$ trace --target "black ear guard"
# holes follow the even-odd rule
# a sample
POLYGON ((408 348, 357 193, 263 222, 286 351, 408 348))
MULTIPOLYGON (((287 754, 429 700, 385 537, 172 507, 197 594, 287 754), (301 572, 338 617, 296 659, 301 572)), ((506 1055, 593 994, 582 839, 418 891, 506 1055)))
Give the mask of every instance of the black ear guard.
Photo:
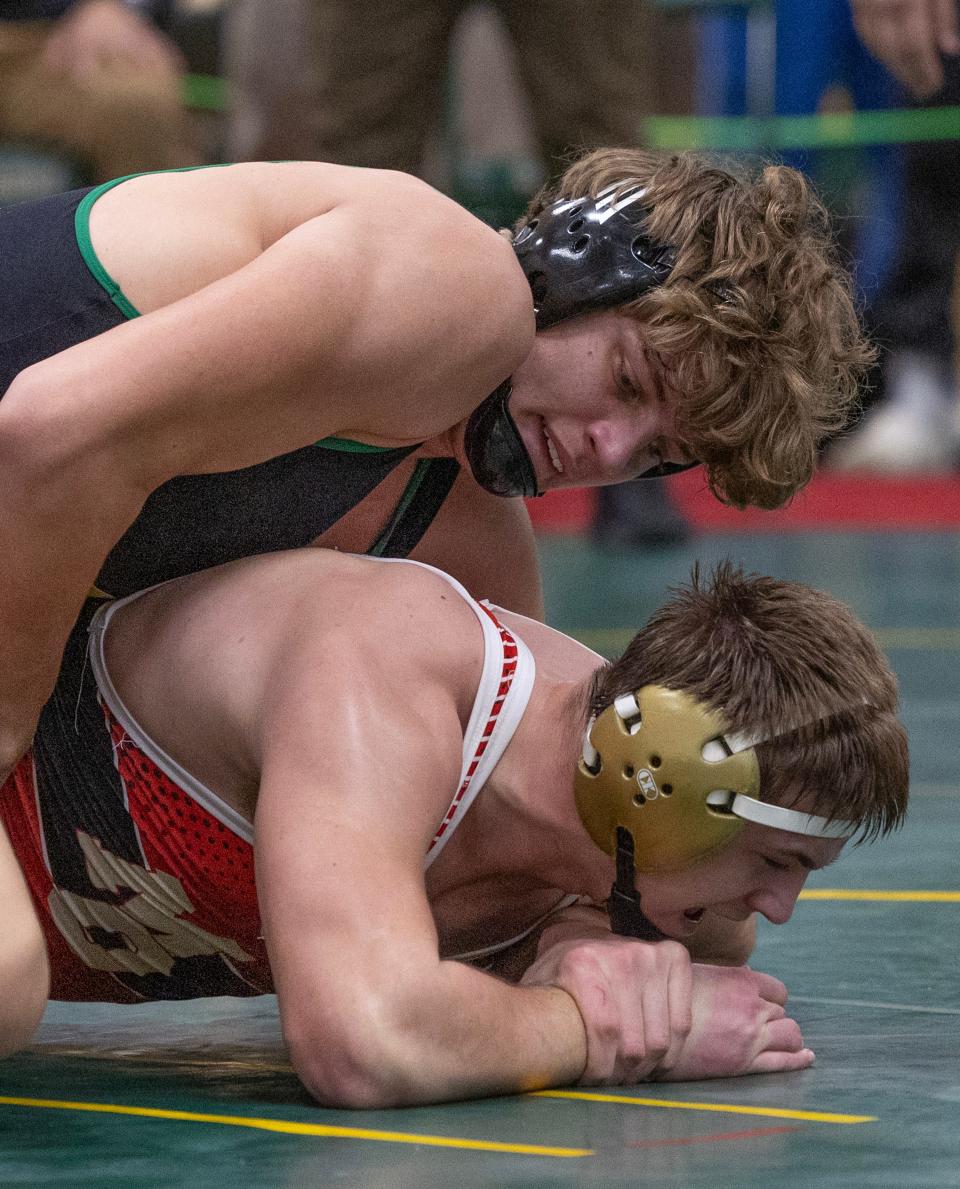
POLYGON ((517 234, 513 247, 533 293, 537 328, 543 329, 580 313, 627 303, 667 280, 676 256, 672 248, 653 243, 623 211, 642 202, 644 191, 634 180, 626 179, 601 191, 597 198, 563 199, 546 208, 517 234))

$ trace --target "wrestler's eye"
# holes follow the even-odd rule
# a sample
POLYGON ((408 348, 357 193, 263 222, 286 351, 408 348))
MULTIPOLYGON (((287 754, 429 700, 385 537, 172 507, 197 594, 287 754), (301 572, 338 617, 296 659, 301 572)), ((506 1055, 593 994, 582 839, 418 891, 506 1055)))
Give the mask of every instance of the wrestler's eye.
POLYGON ((635 399, 641 395, 641 391, 630 374, 624 366, 619 369, 618 386, 621 392, 629 399, 635 399))
POLYGON ((761 858, 765 866, 776 871, 785 871, 789 870, 789 865, 780 861, 774 859, 766 855, 760 855, 761 858))
POLYGON ((662 366, 658 357, 645 348, 643 354, 649 374, 652 380, 655 397, 658 403, 666 404, 668 399, 666 387, 664 380, 662 366))

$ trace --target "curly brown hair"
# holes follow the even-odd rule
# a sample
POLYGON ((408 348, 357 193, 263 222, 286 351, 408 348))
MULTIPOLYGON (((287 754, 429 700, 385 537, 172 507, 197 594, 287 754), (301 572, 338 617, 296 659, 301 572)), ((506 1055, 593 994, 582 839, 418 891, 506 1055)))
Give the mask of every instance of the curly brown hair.
POLYGON ((859 824, 863 839, 885 833, 901 824, 906 810, 909 780, 907 735, 897 716, 897 680, 869 631, 841 601, 807 586, 759 575, 747 575, 729 563, 721 563, 707 579, 696 566, 689 584, 672 590, 672 598, 651 617, 617 661, 594 672, 588 695, 588 713, 598 714, 622 693, 653 684, 684 691, 722 715, 731 730, 765 740, 757 745, 763 800, 785 805, 811 795, 821 814, 859 824))
POLYGON ((673 246, 677 257, 668 280, 622 308, 644 324, 647 345, 659 356, 676 399, 678 437, 706 469, 709 486, 717 498, 734 506, 780 507, 811 479, 821 443, 844 427, 853 411, 860 383, 875 354, 863 334, 849 276, 838 260, 826 210, 804 175, 789 167, 769 164, 757 170, 692 153, 667 153, 630 149, 601 149, 583 156, 534 199, 518 231, 554 200, 596 195, 607 186, 638 181, 646 192, 638 226, 658 243, 673 246))

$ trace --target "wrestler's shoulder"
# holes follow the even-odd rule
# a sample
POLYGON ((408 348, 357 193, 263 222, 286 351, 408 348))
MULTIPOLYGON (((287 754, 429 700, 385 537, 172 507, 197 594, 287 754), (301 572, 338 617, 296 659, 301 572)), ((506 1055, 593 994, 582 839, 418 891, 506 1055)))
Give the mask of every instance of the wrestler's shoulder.
POLYGON ((445 273, 456 273, 465 285, 494 280, 498 287, 498 304, 516 303, 516 315, 529 314, 532 308, 528 284, 513 250, 510 238, 422 179, 399 171, 316 165, 316 175, 308 171, 305 177, 324 178, 330 194, 339 202, 354 203, 363 210, 373 230, 397 238, 396 242, 407 251, 418 247, 424 258, 438 257, 443 263, 445 273))
POLYGON ((309 547, 240 560, 186 581, 214 587, 220 597, 228 589, 255 589, 263 592, 264 601, 276 611, 284 603, 309 605, 321 620, 329 621, 329 610, 337 606, 349 615, 362 615, 374 603, 396 608, 408 604, 413 609, 429 614, 429 608, 444 604, 464 607, 468 615, 475 617, 459 584, 438 568, 426 564, 398 559, 385 559, 317 547, 309 547))
POLYGON ((234 166, 238 182, 254 194, 261 230, 268 225, 267 240, 312 220, 319 243, 325 242, 330 229, 322 216, 336 213, 337 235, 345 234, 357 258, 388 273, 401 265, 407 278, 412 304, 419 309, 426 285, 450 316, 456 316, 463 305, 471 311, 470 327, 474 335, 496 339, 498 351, 506 350, 519 362, 529 350, 533 334, 533 309, 529 286, 508 238, 422 179, 397 171, 350 167, 314 162, 285 162, 234 166))

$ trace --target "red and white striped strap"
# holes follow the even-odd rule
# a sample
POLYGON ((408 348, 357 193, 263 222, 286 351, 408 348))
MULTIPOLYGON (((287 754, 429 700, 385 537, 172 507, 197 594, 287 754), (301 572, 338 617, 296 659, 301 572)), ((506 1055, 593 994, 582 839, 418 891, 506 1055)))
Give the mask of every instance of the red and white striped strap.
POLYGON ((535 663, 531 651, 499 621, 490 608, 465 596, 477 614, 483 628, 485 649, 484 667, 470 720, 464 735, 463 763, 458 789, 428 849, 425 863, 428 867, 435 860, 480 791, 508 745, 526 708, 535 678, 535 663))

